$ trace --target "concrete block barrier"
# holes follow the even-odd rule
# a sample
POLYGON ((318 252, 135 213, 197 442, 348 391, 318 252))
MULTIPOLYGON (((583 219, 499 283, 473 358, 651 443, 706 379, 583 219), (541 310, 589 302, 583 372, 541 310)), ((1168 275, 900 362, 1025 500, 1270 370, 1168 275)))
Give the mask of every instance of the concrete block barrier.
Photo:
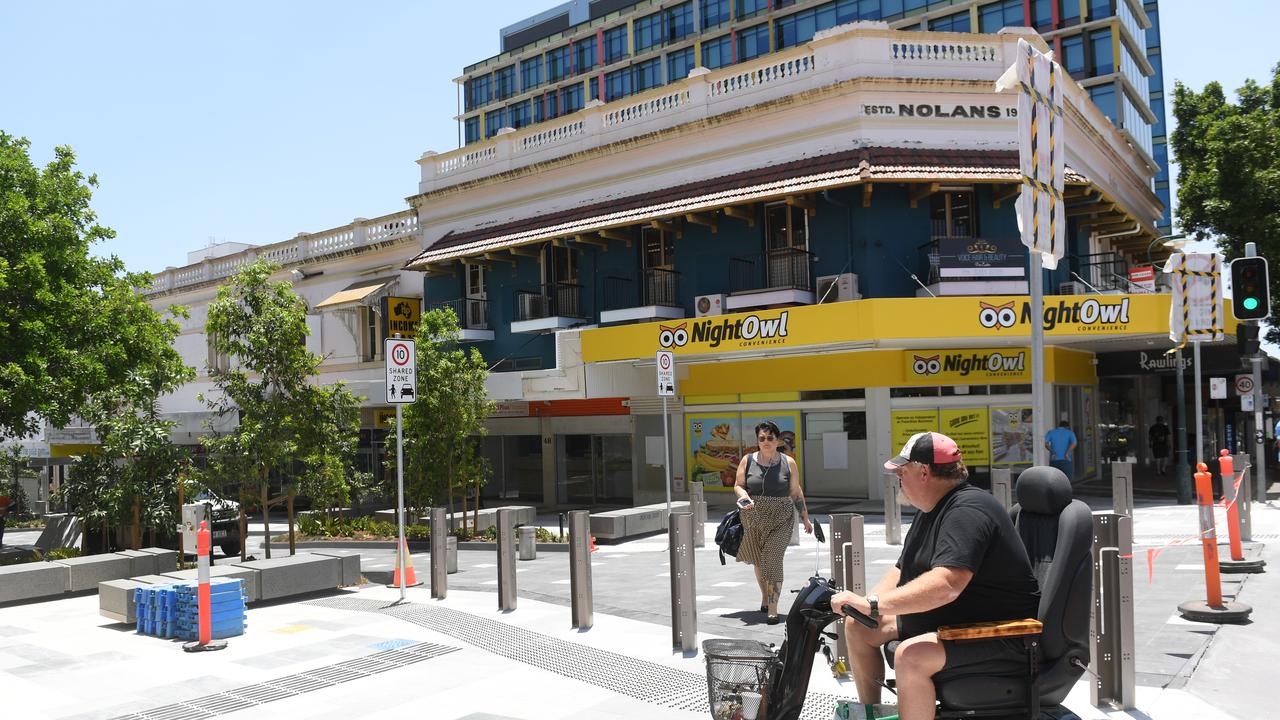
MULTIPOLYGON (((262 599, 268 599, 261 597, 260 578, 258 569, 234 565, 215 565, 210 567, 210 578, 237 578, 242 580, 242 585, 249 603, 262 599)), ((197 570, 192 569, 168 573, 163 576, 166 583, 183 582, 193 583, 198 581, 197 570)))
POLYGON ((159 574, 176 571, 177 569, 177 550, 154 547, 141 548, 138 552, 150 554, 155 557, 156 568, 151 572, 159 574))
POLYGON ((0 603, 32 599, 62 594, 70 589, 70 569, 64 565, 46 562, 34 562, 14 566, 0 567, 0 603))
POLYGON ((130 568, 129 577, 153 574, 158 572, 156 560, 156 555, 138 550, 125 549, 114 554, 130 558, 131 563, 130 568))
POLYGON ((244 568, 257 571, 259 587, 258 600, 268 600, 336 588, 342 585, 342 563, 339 558, 309 553, 266 560, 251 561, 230 566, 218 566, 244 568))
POLYGON ((101 582, 98 586, 99 603, 100 615, 122 623, 133 624, 137 623, 137 610, 134 590, 138 587, 143 587, 149 584, 135 579, 121 579, 101 582))
MULTIPOLYGON (((598 540, 612 540, 664 531, 668 522, 665 502, 654 504, 590 514, 591 532, 598 540)), ((671 506, 672 512, 689 512, 689 501, 672 501, 671 506)))
POLYGON ((338 549, 326 549, 324 550, 317 550, 312 553, 316 555, 337 558, 340 562, 340 585, 345 586, 351 586, 359 584, 361 574, 359 551, 338 549))
POLYGON ((100 582, 130 577, 132 565, 132 558, 117 554, 107 554, 72 558, 54 561, 50 563, 64 566, 69 569, 69 592, 77 592, 95 590, 100 582))

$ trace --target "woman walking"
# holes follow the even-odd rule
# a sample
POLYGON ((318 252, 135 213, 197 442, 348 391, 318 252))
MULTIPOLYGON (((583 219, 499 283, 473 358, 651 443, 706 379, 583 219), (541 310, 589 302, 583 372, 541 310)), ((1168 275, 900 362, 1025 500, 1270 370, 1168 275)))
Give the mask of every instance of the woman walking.
POLYGON ((753 565, 761 593, 761 612, 766 612, 769 625, 779 623, 777 606, 783 580, 783 560, 790 538, 794 521, 793 508, 799 511, 806 533, 813 533, 800 485, 796 461, 778 450, 780 430, 773 422, 765 421, 755 427, 758 450, 743 457, 737 471, 735 486, 744 532, 737 559, 753 565))

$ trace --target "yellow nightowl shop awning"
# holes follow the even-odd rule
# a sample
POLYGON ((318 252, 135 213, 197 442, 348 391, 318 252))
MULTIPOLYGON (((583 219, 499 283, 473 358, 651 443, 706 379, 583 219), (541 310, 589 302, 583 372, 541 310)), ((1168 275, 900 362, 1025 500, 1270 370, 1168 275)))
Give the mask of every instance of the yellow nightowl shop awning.
POLYGON ((377 297, 392 284, 396 282, 398 278, 393 277, 389 278, 383 278, 362 280, 351 284, 315 305, 315 309, 332 308, 360 304, 377 297))

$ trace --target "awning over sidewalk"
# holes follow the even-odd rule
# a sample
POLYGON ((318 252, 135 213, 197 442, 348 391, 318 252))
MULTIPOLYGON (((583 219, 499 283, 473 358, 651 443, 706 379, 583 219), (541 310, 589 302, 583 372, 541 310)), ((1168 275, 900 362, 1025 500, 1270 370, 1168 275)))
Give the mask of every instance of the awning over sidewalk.
POLYGON ((397 277, 383 278, 362 280, 351 284, 315 305, 315 309, 336 308, 357 305, 380 298, 398 278, 397 277))
MULTIPOLYGON (((763 201, 798 198, 817 191, 858 184, 880 182, 1009 184, 1008 198, 1015 196, 1020 180, 1017 151, 979 151, 875 147, 852 150, 757 169, 484 228, 447 234, 405 265, 405 269, 425 271, 436 265, 538 242, 575 237, 641 223, 675 219, 714 224, 716 211, 763 201)), ((1088 184, 1088 179, 1068 168, 1065 182, 1075 185, 1088 184)))

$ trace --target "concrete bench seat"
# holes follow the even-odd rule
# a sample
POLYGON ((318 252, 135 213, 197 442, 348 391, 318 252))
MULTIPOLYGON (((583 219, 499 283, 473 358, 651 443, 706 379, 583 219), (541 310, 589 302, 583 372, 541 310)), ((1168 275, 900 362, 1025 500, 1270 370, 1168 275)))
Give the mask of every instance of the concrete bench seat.
POLYGON ((100 582, 130 577, 134 559, 125 555, 112 553, 108 554, 69 558, 50 562, 69 568, 69 592, 79 592, 96 589, 100 582))
POLYGON ((361 572, 359 551, 346 549, 324 549, 315 551, 311 554, 338 558, 340 562, 340 585, 345 586, 353 586, 359 584, 361 572))
POLYGON ((219 566, 249 569, 257 572, 258 591, 256 599, 270 600, 313 592, 335 589, 343 585, 343 558, 309 553, 240 563, 229 566, 219 566))
MULTIPOLYGON (((613 540, 665 531, 668 526, 666 502, 649 505, 594 513, 590 515, 591 533, 599 540, 613 540)), ((671 506, 673 512, 689 512, 689 501, 673 501, 671 506)))
MULTIPOLYGON (((497 510, 502 509, 512 510, 513 525, 536 525, 536 509, 532 506, 516 505, 480 509, 478 512, 470 511, 466 513, 466 520, 469 528, 473 515, 476 519, 478 528, 482 531, 491 526, 497 527, 497 510)), ((375 511, 375 515, 378 519, 393 523, 397 522, 395 509, 375 511)), ((463 512, 446 514, 448 522, 455 527, 461 526, 463 522, 463 512)), ((417 518, 411 511, 407 511, 407 524, 426 523, 426 518, 417 518)))
POLYGON ((100 582, 98 586, 99 604, 100 615, 119 622, 129 624, 136 624, 136 603, 134 590, 138 587, 142 587, 152 584, 138 579, 120 579, 100 582))
POLYGON ((10 566, 0 567, 0 603, 40 598, 50 596, 57 596, 69 591, 70 585, 70 568, 62 564, 47 562, 33 562, 10 566))

